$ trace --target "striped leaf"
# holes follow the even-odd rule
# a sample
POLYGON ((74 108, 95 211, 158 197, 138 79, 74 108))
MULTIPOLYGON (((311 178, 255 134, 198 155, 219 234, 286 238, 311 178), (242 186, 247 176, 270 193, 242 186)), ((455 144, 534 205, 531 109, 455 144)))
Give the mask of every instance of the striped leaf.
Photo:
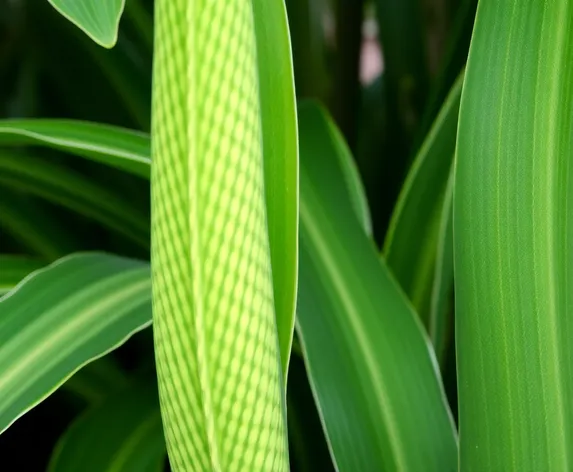
POLYGON ((19 119, 17 120, 0 120, 0 145, 14 146, 33 145, 47 146, 51 148, 92 159, 97 162, 101 162, 113 165, 120 169, 142 177, 149 177, 149 164, 150 144, 148 135, 139 132, 102 124, 72 120, 40 119, 19 119), (111 156, 119 158, 111 160, 111 156))
POLYGON ((454 227, 456 294, 456 312, 460 437, 460 471, 567 471, 573 469, 573 237, 573 0, 525 2, 481 0, 478 6, 461 103, 454 198, 454 227))
POLYGON ((151 323, 151 294, 149 264, 104 254, 93 253, 69 256, 32 274, 0 301, 0 421, 0 432, 48 396, 84 365, 121 345, 133 334, 151 323))
MULTIPOLYGON (((262 125, 253 3, 249 0, 232 0, 214 3, 203 0, 158 0, 155 5, 156 40, 154 73, 152 139, 152 251, 154 331, 160 395, 170 461, 174 470, 279 471, 288 470, 284 398, 274 299, 265 198, 262 125)), ((273 0, 272 8, 284 8, 281 0, 273 0)))

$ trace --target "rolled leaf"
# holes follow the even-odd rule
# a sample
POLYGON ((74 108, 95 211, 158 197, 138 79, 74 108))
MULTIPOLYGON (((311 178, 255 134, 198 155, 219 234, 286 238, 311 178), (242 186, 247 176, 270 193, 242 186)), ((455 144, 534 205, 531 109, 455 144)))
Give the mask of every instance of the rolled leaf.
MULTIPOLYGON (((284 398, 274 299, 265 199, 260 94, 258 85, 257 48, 251 0, 232 0, 214 3, 203 0, 158 0, 155 5, 156 29, 152 135, 152 253, 154 330, 160 395, 169 456, 173 470, 280 471, 288 469, 284 398)), ((282 9, 282 0, 272 4, 282 9)))

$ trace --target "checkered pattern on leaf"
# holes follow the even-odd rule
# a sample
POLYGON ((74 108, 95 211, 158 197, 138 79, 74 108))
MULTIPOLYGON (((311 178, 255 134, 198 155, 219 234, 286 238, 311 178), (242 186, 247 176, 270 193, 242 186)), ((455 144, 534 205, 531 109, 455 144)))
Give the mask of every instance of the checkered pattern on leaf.
POLYGON ((152 230, 152 250, 155 342, 162 408, 171 462, 175 470, 282 471, 288 468, 280 367, 274 311, 264 192, 261 132, 254 29, 250 0, 157 0, 153 111, 152 230))

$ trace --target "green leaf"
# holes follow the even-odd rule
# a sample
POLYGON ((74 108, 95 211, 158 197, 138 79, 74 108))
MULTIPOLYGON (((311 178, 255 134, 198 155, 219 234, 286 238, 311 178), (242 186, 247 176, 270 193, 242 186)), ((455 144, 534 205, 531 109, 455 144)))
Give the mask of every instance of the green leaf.
POLYGON ((384 264, 380 262, 373 244, 363 232, 351 200, 344 190, 346 185, 340 163, 331 152, 314 153, 314 146, 306 139, 313 133, 301 133, 301 216, 300 276, 297 326, 313 391, 329 441, 333 458, 340 472, 362 470, 455 471, 457 466, 456 439, 452 421, 444 396, 432 351, 416 316, 384 264))
POLYGON ((356 165, 349 149, 342 135, 324 108, 316 102, 304 100, 299 103, 299 124, 301 139, 305 139, 305 148, 308 155, 319 155, 335 156, 342 172, 344 180, 344 185, 338 189, 343 197, 351 202, 354 212, 368 237, 372 237, 372 225, 368 203, 362 183, 356 165))
POLYGON ((26 154, 15 153, 0 149, 0 184, 38 196, 59 205, 63 206, 93 219, 137 242, 144 247, 149 245, 149 218, 137 209, 130 199, 125 199, 117 192, 95 183, 90 179, 66 167, 46 159, 39 159, 26 154))
MULTIPOLYGON (((155 2, 155 65, 153 81, 152 162, 152 256, 155 344, 162 412, 170 459, 175 470, 247 470, 255 472, 288 470, 288 463, 284 393, 273 294, 273 280, 266 211, 261 114, 253 4, 245 0, 232 0, 215 4, 202 0, 159 0, 155 2)), ((282 0, 272 0, 273 8, 283 8, 282 0)), ((273 20, 269 27, 284 28, 273 20)))
POLYGON ((454 167, 452 163, 441 214, 439 230, 437 238, 437 248, 428 324, 428 333, 432 342, 440 366, 444 368, 447 354, 448 344, 452 342, 453 334, 452 324, 453 306, 452 302, 454 290, 453 230, 453 197, 454 167))
POLYGON ((109 397, 77 419, 60 439, 56 447, 48 468, 48 472, 76 472, 80 470, 87 472, 162 472, 166 453, 155 382, 139 382, 109 397))
POLYGON ((1 296, 13 289, 19 282, 32 272, 42 267, 43 263, 37 259, 22 255, 0 254, 0 296, 1 296))
POLYGON ((25 145, 37 145, 46 146, 79 156, 86 157, 98 162, 102 162, 142 177, 149 177, 150 171, 149 164, 150 146, 149 135, 142 133, 113 126, 74 120, 40 119, 17 119, 15 120, 0 120, 0 145, 20 146, 25 145))
POLYGON ((383 252, 386 262, 415 308, 425 326, 428 327, 431 308, 431 301, 440 229, 441 216, 447 184, 455 150, 457 124, 460 99, 464 75, 460 75, 436 119, 415 160, 405 182, 394 211, 386 237, 383 252))
POLYGON ((257 47, 258 79, 260 92, 266 201, 275 311, 283 373, 286 382, 294 328, 298 269, 298 138, 294 80, 289 32, 284 0, 252 0, 257 47))
POLYGON ((50 4, 61 14, 83 31, 96 43, 106 48, 112 48, 117 42, 119 23, 125 4, 125 0, 49 0, 50 4))
POLYGON ((149 264, 109 255, 95 253, 70 256, 32 274, 0 301, 0 420, 0 432, 48 396, 84 365, 104 355, 125 342, 131 335, 149 325, 151 321, 150 284, 149 264))
POLYGON ((573 303, 573 139, 573 1, 509 2, 480 1, 469 56, 460 112, 454 197, 454 241, 456 285, 456 311, 461 471, 518 470, 523 472, 572 470, 573 464, 573 324, 571 319, 573 303))

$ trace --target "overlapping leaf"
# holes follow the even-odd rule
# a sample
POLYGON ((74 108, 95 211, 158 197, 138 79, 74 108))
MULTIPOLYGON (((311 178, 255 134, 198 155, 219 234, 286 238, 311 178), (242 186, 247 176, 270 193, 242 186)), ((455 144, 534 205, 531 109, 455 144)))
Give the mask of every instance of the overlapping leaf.
POLYGON ((460 75, 436 119, 417 156, 408 175, 395 208, 385 242, 383 254, 388 265, 411 301, 425 326, 429 326, 436 261, 442 214, 448 179, 454 156, 459 105, 464 75, 460 75))
MULTIPOLYGON (((457 465, 456 440, 452 422, 439 380, 432 351, 416 317, 385 265, 379 261, 373 245, 360 227, 339 162, 331 152, 315 152, 312 141, 325 127, 301 127, 301 249, 298 315, 298 329, 314 394, 337 468, 341 471, 371 470, 454 471, 457 465)), ((312 121, 319 122, 325 118, 317 107, 300 110, 301 123, 308 122, 304 114, 312 115, 312 121)))

